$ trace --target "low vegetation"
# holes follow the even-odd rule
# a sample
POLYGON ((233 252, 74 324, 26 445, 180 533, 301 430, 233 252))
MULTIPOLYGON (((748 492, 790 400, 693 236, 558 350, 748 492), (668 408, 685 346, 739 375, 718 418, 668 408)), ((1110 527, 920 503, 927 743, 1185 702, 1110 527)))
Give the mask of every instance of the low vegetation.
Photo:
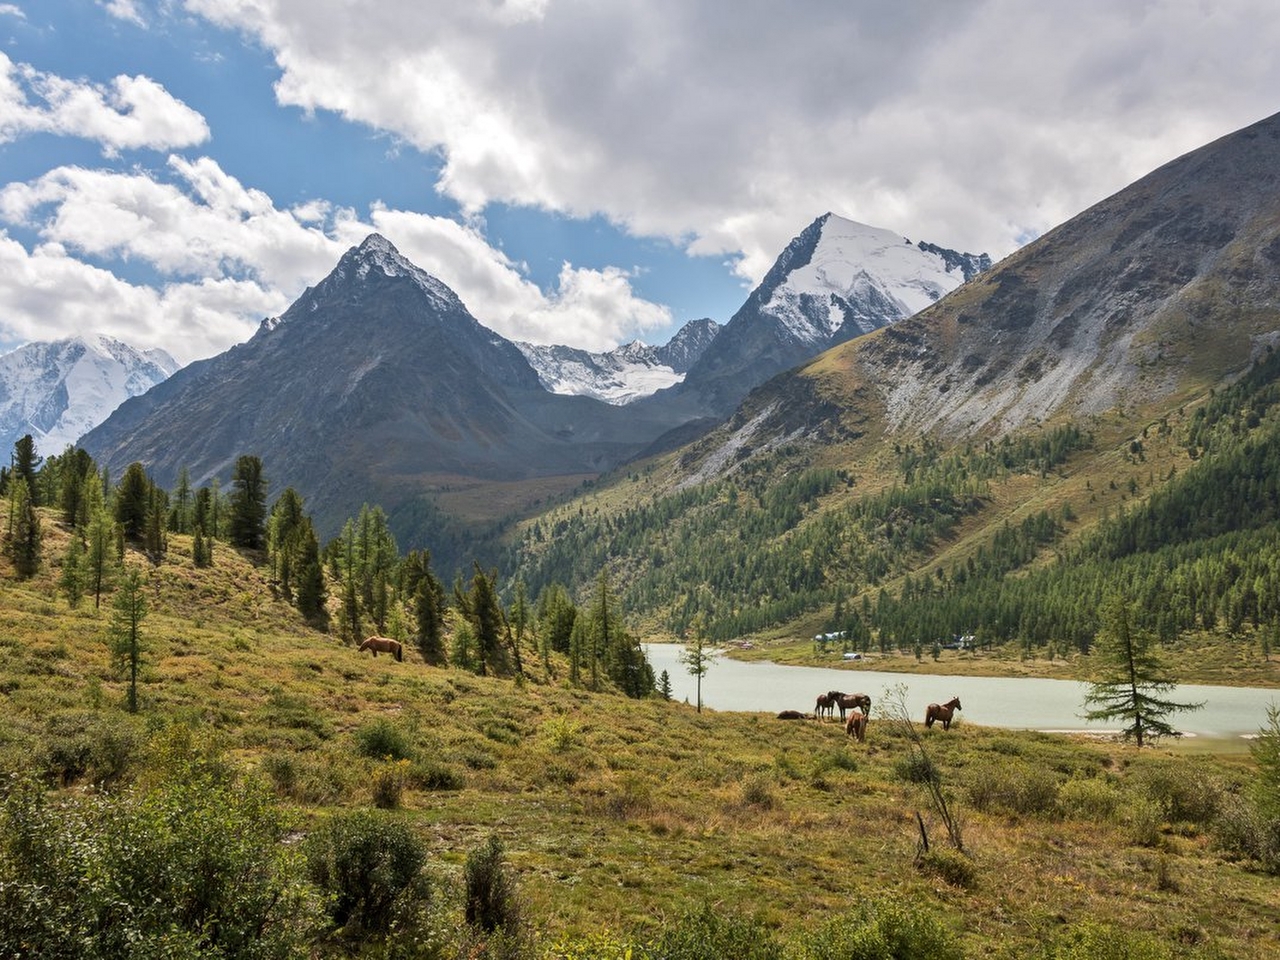
POLYGON ((412 644, 403 661, 357 653, 352 638, 319 628, 272 587, 270 563, 218 541, 208 565, 194 564, 192 535, 171 532, 158 563, 141 548, 126 547, 124 564, 140 576, 146 601, 135 714, 128 710, 129 680, 111 651, 112 603, 71 605, 57 592, 71 531, 50 508, 39 507, 45 560, 30 578, 0 566, 0 770, 0 953, 48 956, 274 956, 655 958, 710 957, 1273 957, 1280 833, 1267 790, 1280 728, 1261 741, 1271 753, 1216 757, 956 724, 950 731, 905 729, 874 715, 865 744, 852 742, 838 724, 708 712, 655 697, 635 698, 584 670, 571 682, 569 654, 543 646, 535 624, 520 639, 520 674, 429 664, 412 644), (942 796, 964 847, 950 845, 933 796, 942 796))

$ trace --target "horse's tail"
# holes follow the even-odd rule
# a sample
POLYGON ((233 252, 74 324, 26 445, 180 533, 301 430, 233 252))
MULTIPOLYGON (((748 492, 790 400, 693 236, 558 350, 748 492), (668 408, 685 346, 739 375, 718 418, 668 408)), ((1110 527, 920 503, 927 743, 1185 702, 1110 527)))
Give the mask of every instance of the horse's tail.
POLYGON ((926 712, 924 721, 926 728, 930 728, 935 719, 933 709, 927 709, 926 712))
POLYGON ((403 662, 403 645, 397 642, 393 651, 396 662, 403 662))

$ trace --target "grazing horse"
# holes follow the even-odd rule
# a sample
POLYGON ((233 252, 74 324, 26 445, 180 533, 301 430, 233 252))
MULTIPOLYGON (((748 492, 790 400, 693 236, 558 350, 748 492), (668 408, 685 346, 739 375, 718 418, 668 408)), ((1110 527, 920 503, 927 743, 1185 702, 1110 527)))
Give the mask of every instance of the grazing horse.
POLYGON ((864 714, 864 718, 869 718, 871 703, 871 697, 863 692, 845 695, 841 695, 837 702, 843 719, 847 709, 858 709, 864 714))
POLYGON ((358 651, 370 650, 375 658, 379 652, 391 653, 397 661, 403 662, 403 651, 402 644, 394 639, 374 635, 367 638, 359 645, 358 651))
POLYGON ((868 718, 859 707, 854 707, 849 713, 845 726, 846 734, 853 737, 859 742, 865 741, 865 735, 868 718))
POLYGON ((930 729, 935 720, 941 721, 944 730, 949 730, 954 711, 962 709, 959 697, 953 697, 949 702, 940 705, 935 703, 927 706, 925 717, 925 726, 930 729))
POLYGON ((816 698, 815 714, 815 718, 822 721, 824 714, 828 715, 832 714, 835 704, 835 698, 830 694, 821 694, 816 698))

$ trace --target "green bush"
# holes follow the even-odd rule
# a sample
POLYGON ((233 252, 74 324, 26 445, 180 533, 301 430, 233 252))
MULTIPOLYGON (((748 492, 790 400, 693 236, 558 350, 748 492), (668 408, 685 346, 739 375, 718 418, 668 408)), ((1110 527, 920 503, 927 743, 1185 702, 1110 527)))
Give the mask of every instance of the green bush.
POLYGON ((49 717, 37 761, 38 766, 52 782, 65 786, 84 779, 99 785, 110 785, 122 779, 130 767, 139 757, 145 738, 140 727, 134 718, 91 711, 76 710, 56 713, 49 717))
POLYGON ((1010 813, 1029 815, 1039 814, 1055 810, 1058 798, 1058 786, 1056 778, 1046 770, 1023 761, 1012 760, 999 763, 981 763, 966 770, 967 791, 970 801, 977 810, 988 810, 998 808, 1010 813))
POLYGON ((1269 873, 1280 874, 1280 819, 1269 815, 1264 808, 1244 797, 1229 795, 1224 797, 1219 808, 1219 814, 1214 826, 1214 835, 1217 842, 1224 849, 1254 860, 1269 873))
POLYGON ((99 795, 51 802, 36 782, 11 782, 0 804, 0 955, 81 958, 158 957, 283 958, 302 954, 317 917, 295 857, 281 843, 283 822, 264 791, 252 784, 214 777, 194 764, 174 768, 165 780, 117 795, 99 795))
POLYGON ((901 779, 910 783, 921 784, 937 783, 940 779, 940 773, 931 759, 924 752, 913 751, 900 757, 894 764, 894 772, 901 779))
POLYGON ((309 838, 306 845, 307 869, 310 880, 330 897, 328 911, 333 924, 353 938, 386 933, 399 913, 411 911, 430 898, 430 888, 423 870, 426 859, 425 846, 401 819, 381 811, 352 811, 337 814, 309 838))
POLYGON ((468 855, 465 866, 465 915, 468 925, 488 933, 502 929, 512 933, 520 926, 520 912, 514 877, 505 863, 502 844, 496 836, 491 836, 486 842, 468 855))
POLYGON ((926 958, 930 960, 961 960, 963 952, 954 934, 930 913, 897 900, 866 901, 861 907, 837 917, 798 938, 799 960, 888 960, 892 958, 926 958))
POLYGON ((1062 784, 1058 792, 1058 805, 1064 816, 1092 822, 1110 821, 1114 819, 1121 804, 1121 793, 1114 786, 1099 778, 1073 777, 1062 784))
MULTIPOLYGON (((1074 925, 1065 933, 1056 938, 1046 954, 1047 960, 1173 960, 1175 954, 1169 946, 1149 935, 1090 921, 1084 921, 1074 925)), ((1186 955, 1180 951, 1179 956, 1186 955)))
POLYGON ((782 960, 783 947, 761 921, 721 915, 711 904, 703 904, 700 908, 685 912, 638 952, 639 960, 706 960, 710 958, 732 958, 736 960, 782 960))
POLYGON ((393 760, 410 759, 412 755, 412 749, 405 735, 388 720, 380 718, 364 725, 357 729, 354 734, 357 752, 363 756, 374 759, 384 759, 389 758, 393 760))
POLYGON ((1139 765, 1130 775, 1131 781, 1140 793, 1158 806, 1164 818, 1173 824, 1190 824, 1200 827, 1208 827, 1214 821, 1223 793, 1222 785, 1215 777, 1206 776, 1195 760, 1176 762, 1167 760, 1159 763, 1139 765))

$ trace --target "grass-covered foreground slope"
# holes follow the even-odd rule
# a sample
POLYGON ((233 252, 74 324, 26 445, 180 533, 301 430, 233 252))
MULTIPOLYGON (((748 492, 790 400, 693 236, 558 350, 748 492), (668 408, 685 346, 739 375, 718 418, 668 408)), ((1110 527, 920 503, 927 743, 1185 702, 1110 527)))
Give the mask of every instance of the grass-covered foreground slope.
MULTIPOLYGON (((123 711, 124 689, 103 642, 111 606, 70 608, 57 594, 55 561, 28 582, 0 575, 0 760, 6 775, 0 894, 9 909, 81 859, 94 867, 39 894, 49 915, 75 919, 69 901, 102 896, 116 872, 141 869, 165 837, 162 902, 231 881, 216 863, 257 865, 234 875, 237 909, 223 917, 217 954, 210 924, 193 934, 167 933, 170 955, 240 955, 226 931, 255 904, 289 905, 290 937, 262 938, 286 955, 623 957, 766 956, 1061 956, 1280 956, 1274 849, 1252 795, 1257 773, 1252 758, 1193 755, 957 725, 948 732, 917 730, 924 752, 877 708, 865 744, 851 742, 837 724, 694 711, 687 705, 572 689, 556 675, 518 682, 363 654, 309 628, 275 599, 259 569, 219 544, 212 569, 193 568, 186 539, 174 534, 165 561, 147 570, 146 652, 138 715, 123 711), (334 823, 351 844, 355 824, 374 823, 392 849, 415 845, 434 896, 381 927, 355 907, 338 930, 334 874, 317 867, 334 823), (521 936, 503 940, 466 923, 466 877, 493 837, 515 884, 521 936), (963 847, 958 852, 926 791, 930 778, 941 788, 963 847), (114 824, 112 837, 134 836, 133 855, 93 831, 114 824), (32 776, 52 794, 43 806, 21 787, 32 776), (876 936, 899 944, 901 953, 872 952, 876 936), (183 887, 184 869, 206 886, 183 887), (932 847, 922 856, 921 819, 932 847), (274 899, 250 895, 270 883, 274 899)), ((143 923, 145 910, 114 902, 114 924, 143 923)), ((46 516, 50 557, 65 534, 46 516)), ((132 874, 116 894, 125 901, 145 883, 132 874)), ((419 889, 416 880, 394 887, 398 897, 419 889)), ((6 908, 1 935, 18 915, 6 908)), ((278 935, 281 915, 263 928, 278 935)))

